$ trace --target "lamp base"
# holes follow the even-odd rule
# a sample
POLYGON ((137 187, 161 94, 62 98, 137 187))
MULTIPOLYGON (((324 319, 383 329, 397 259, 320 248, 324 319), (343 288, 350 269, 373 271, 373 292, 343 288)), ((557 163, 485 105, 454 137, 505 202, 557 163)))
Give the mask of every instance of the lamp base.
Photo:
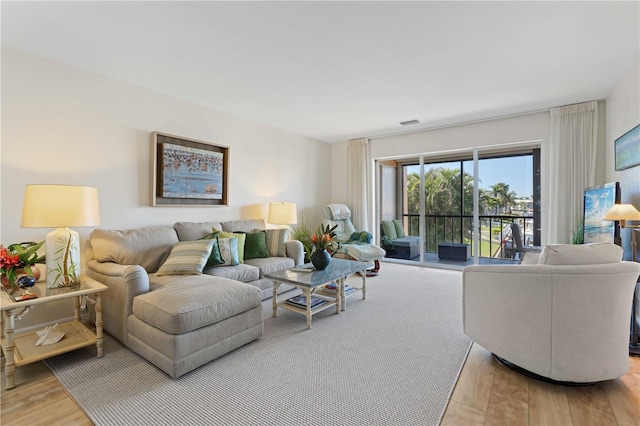
POLYGON ((46 246, 46 273, 47 288, 56 288, 72 286, 79 283, 80 275, 80 243, 78 233, 68 228, 59 228, 47 234, 45 242, 46 246))

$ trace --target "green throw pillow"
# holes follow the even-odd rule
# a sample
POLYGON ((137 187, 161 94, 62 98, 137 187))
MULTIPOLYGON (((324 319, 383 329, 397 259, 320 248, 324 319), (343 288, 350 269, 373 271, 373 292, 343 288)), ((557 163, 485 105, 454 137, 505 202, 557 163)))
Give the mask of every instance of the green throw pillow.
POLYGON ((244 256, 245 259, 261 258, 265 258, 270 257, 267 249, 266 242, 266 233, 263 231, 258 232, 246 233, 244 256))
POLYGON ((270 255, 274 257, 286 257, 286 241, 288 241, 288 234, 289 230, 285 228, 286 229, 270 229, 266 230, 266 246, 270 255))
POLYGON ((397 237, 398 238, 406 237, 405 236, 404 227, 401 221, 399 220, 393 220, 393 225, 394 225, 397 237))
POLYGON ((385 237, 386 236, 391 240, 398 238, 395 227, 393 221, 382 221, 382 226, 385 237))
POLYGON ((238 249, 238 239, 234 237, 235 238, 218 238, 219 246, 222 258, 225 259, 224 263, 216 266, 234 266, 239 264, 238 249))
POLYGON ((213 240, 199 240, 197 241, 191 241, 179 242, 174 245, 168 258, 156 273, 157 276, 168 275, 192 275, 201 274, 206 264, 212 250, 213 240))
POLYGON ((215 232, 204 237, 200 240, 212 240, 213 242, 211 253, 207 262, 206 266, 222 265, 225 263, 224 259, 221 254, 219 246, 219 232, 215 232))

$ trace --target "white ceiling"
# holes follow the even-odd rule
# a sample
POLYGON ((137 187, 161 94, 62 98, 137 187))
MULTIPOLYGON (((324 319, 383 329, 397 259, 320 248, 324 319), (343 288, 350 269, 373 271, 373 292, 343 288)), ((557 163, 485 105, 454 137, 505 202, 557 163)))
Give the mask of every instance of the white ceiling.
POLYGON ((13 2, 1 1, 2 45, 17 49, 263 123, 328 142, 342 141, 357 137, 381 135, 521 113, 605 97, 640 53, 640 2, 626 2, 266 2, 13 2), (397 123, 417 118, 422 124, 403 127, 397 123))

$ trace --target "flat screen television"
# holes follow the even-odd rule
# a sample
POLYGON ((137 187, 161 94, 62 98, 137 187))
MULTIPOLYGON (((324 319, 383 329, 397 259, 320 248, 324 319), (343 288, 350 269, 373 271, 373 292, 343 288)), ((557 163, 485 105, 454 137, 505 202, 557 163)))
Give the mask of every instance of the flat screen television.
POLYGON ((619 222, 615 221, 607 221, 601 219, 610 208, 621 201, 621 194, 619 181, 598 186, 587 188, 584 191, 583 240, 585 244, 601 242, 606 242, 619 243, 620 239, 620 231, 619 222))

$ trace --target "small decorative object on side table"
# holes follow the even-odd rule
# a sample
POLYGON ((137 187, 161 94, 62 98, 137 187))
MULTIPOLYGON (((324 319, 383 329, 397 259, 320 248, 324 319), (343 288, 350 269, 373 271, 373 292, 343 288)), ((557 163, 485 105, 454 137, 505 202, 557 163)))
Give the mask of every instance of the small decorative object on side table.
POLYGON ((6 358, 5 366, 6 390, 15 387, 15 368, 87 346, 96 344, 98 357, 103 357, 103 340, 101 292, 106 291, 108 287, 88 277, 81 276, 79 284, 72 286, 53 289, 47 288, 45 282, 37 283, 31 290, 38 298, 18 301, 4 286, 0 290, 0 308, 2 315, 0 319, 0 328, 1 346, 6 358), (74 320, 59 324, 58 329, 66 335, 58 342, 50 345, 36 346, 39 337, 37 331, 14 334, 15 319, 20 319, 30 311, 45 303, 68 298, 74 298, 74 320), (96 329, 95 334, 80 322, 80 309, 81 299, 87 295, 94 295, 95 299, 96 329))

